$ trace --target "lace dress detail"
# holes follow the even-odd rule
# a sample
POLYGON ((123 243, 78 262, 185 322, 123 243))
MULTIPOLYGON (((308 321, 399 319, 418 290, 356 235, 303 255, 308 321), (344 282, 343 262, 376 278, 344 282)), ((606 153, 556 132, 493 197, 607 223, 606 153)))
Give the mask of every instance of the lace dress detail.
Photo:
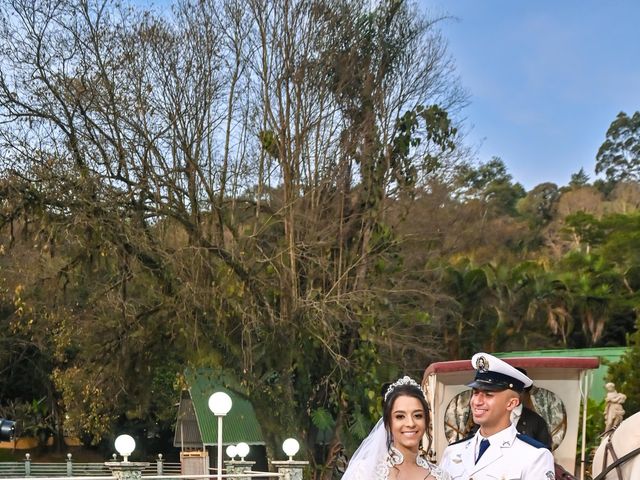
MULTIPOLYGON (((391 469, 396 465, 401 464, 404 460, 402 453, 392 446, 391 449, 385 460, 379 463, 376 467, 376 475, 375 480, 389 480, 391 469)), ((425 457, 423 453, 420 453, 416 459, 416 464, 426 470, 425 476, 430 474, 437 480, 452 480, 451 476, 444 470, 428 461, 425 457)))

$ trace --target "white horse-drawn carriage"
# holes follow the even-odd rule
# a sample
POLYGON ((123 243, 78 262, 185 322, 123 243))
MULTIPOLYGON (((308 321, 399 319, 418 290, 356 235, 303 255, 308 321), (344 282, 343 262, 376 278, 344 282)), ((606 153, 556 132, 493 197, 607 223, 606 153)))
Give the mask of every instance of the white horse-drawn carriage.
MULTIPOLYGON (((585 446, 585 429, 583 424, 581 439, 580 461, 576 463, 576 455, 581 418, 585 423, 588 392, 591 381, 592 371, 599 367, 599 359, 595 357, 523 357, 501 359, 514 366, 524 368, 534 381, 531 397, 535 408, 547 421, 553 442, 553 452, 556 463, 576 477, 585 480, 586 455, 585 446)), ((439 461, 447 445, 464 437, 469 430, 471 419, 469 408, 470 389, 465 385, 473 379, 474 371, 470 361, 465 360, 432 363, 425 371, 422 384, 431 408, 431 430, 432 444, 430 448, 432 457, 439 461)), ((636 480, 640 480, 640 475, 636 477, 622 477, 636 480)), ((606 480, 618 478, 613 475, 606 480)))

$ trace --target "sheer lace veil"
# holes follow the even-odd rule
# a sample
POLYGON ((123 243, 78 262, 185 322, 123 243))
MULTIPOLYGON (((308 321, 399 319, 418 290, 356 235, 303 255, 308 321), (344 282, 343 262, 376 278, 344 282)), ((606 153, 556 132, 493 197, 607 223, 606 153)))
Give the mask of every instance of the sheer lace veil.
POLYGON ((380 463, 387 456, 387 432, 381 417, 370 433, 363 441, 354 453, 349 462, 346 470, 342 477, 342 480, 371 480, 376 478, 376 471, 380 463))

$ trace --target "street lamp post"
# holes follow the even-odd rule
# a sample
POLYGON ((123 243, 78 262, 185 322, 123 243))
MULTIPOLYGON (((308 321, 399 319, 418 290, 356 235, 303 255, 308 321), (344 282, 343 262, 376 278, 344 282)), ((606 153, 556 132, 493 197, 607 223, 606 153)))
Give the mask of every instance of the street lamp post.
POLYGON ((224 392, 216 392, 209 397, 208 404, 209 408, 217 418, 217 479, 222 480, 222 455, 223 437, 222 433, 223 423, 223 417, 226 416, 231 409, 232 405, 232 401, 230 396, 224 392))

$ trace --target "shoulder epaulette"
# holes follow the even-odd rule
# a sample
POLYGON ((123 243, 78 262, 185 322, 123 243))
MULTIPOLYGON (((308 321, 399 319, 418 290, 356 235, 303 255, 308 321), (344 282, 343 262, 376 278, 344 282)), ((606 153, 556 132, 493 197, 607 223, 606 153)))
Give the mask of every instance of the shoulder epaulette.
POLYGON ((456 441, 450 444, 449 445, 449 446, 458 444, 469 440, 473 438, 475 434, 473 434, 466 437, 456 441))
POLYGON ((539 441, 527 435, 518 433, 516 437, 526 443, 536 448, 548 448, 546 445, 539 441))

